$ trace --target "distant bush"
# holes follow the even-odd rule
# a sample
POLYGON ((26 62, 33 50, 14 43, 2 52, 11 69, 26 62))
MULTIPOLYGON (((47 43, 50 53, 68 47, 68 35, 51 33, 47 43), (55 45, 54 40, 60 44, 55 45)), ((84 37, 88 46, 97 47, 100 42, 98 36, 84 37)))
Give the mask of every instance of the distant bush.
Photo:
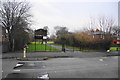
POLYGON ((55 43, 60 44, 61 44, 65 43, 66 45, 78 47, 81 49, 93 49, 97 50, 95 49, 100 50, 105 50, 109 49, 111 43, 112 37, 111 39, 110 35, 106 34, 104 35, 104 39, 95 38, 94 39, 92 35, 87 35, 91 33, 88 31, 88 32, 83 32, 71 34, 68 34, 60 35, 55 39, 55 43))

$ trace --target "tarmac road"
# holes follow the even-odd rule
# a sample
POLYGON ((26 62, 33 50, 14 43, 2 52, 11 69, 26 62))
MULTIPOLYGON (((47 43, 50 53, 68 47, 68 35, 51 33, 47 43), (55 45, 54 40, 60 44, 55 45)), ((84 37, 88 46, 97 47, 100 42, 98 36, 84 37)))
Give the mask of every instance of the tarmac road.
MULTIPOLYGON (((2 58, 3 58, 2 65, 3 72, 2 77, 5 78, 8 74, 15 73, 33 73, 31 74, 38 72, 46 72, 48 73, 50 78, 118 78, 118 56, 107 56, 107 53, 105 52, 83 52, 77 51, 73 52, 67 51, 68 52, 63 53, 65 52, 31 52, 27 53, 27 58, 35 58, 52 57, 50 59, 42 61, 26 61, 30 63, 33 62, 38 64, 34 66, 42 66, 42 68, 30 67, 24 67, 13 69, 19 61, 13 58, 14 57, 21 58, 23 57, 23 53, 22 52, 10 53, 3 53, 2 58), (58 58, 54 58, 54 56, 59 56, 58 58)), ((24 60, 23 62, 25 62, 24 60)))
POLYGON ((16 65, 18 61, 14 59, 2 59, 2 78, 5 78, 8 74, 12 72, 14 66, 15 68, 15 64, 16 65))
POLYGON ((87 58, 74 58, 76 57, 72 58, 53 58, 43 61, 18 61, 14 60, 10 59, 12 60, 6 60, 8 59, 3 60, 3 69, 4 67, 3 77, 7 76, 9 72, 10 73, 29 73, 42 72, 46 72, 48 73, 50 78, 118 78, 118 56, 114 56, 110 57, 103 57, 87 58), (38 63, 37 64, 36 66, 42 66, 41 68, 31 67, 33 68, 29 67, 24 67, 13 69, 18 62, 38 63))

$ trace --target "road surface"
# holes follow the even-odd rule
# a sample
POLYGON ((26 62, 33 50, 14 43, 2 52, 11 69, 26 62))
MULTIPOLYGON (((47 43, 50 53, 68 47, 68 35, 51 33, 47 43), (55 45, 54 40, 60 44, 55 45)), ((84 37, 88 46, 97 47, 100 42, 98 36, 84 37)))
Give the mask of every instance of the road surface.
POLYGON ((118 56, 113 56, 111 57, 103 57, 87 58, 74 58, 76 57, 72 58, 51 58, 47 60, 43 61, 19 61, 11 59, 4 59, 3 62, 3 78, 5 78, 8 74, 15 73, 19 73, 23 74, 24 73, 28 74, 29 73, 33 74, 34 73, 47 72, 49 74, 49 78, 118 78, 118 56), (19 62, 23 62, 31 65, 28 66, 24 66, 13 69, 18 63, 21 63, 19 62), (33 66, 32 65, 31 63, 37 64, 33 66))
POLYGON ((41 58, 48 57, 48 59, 46 60, 29 61, 20 61, 15 59, 18 58, 23 58, 23 54, 22 52, 10 53, 4 53, 2 56, 3 60, 2 65, 3 73, 2 77, 4 78, 12 76, 14 79, 17 75, 17 77, 21 77, 21 76, 29 78, 33 77, 37 77, 41 74, 39 73, 47 73, 49 76, 49 78, 118 78, 118 56, 107 56, 107 53, 105 52, 82 52, 78 51, 72 52, 69 51, 65 52, 31 52, 27 53, 27 58, 33 58, 33 59, 37 58, 41 58), (19 63, 24 63, 24 65, 20 67, 14 68, 17 65, 19 65, 19 63))

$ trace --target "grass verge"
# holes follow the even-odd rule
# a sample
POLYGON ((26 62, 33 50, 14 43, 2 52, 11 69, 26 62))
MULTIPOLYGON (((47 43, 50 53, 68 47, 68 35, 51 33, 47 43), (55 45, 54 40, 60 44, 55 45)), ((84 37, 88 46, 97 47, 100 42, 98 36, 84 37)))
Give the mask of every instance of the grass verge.
POLYGON ((113 51, 120 51, 120 47, 110 47, 110 50, 113 51))
POLYGON ((40 43, 42 42, 38 42, 34 43, 36 42, 31 42, 31 44, 29 44, 27 50, 28 52, 33 51, 58 51, 60 50, 53 47, 43 44, 40 43))

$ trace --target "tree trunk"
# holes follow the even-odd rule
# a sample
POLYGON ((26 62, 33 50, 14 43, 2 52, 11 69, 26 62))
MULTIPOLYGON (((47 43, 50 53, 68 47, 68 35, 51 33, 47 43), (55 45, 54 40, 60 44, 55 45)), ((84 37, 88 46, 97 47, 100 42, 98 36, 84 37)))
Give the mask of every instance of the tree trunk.
POLYGON ((9 51, 12 51, 13 44, 12 37, 10 33, 8 33, 9 45, 9 51))

